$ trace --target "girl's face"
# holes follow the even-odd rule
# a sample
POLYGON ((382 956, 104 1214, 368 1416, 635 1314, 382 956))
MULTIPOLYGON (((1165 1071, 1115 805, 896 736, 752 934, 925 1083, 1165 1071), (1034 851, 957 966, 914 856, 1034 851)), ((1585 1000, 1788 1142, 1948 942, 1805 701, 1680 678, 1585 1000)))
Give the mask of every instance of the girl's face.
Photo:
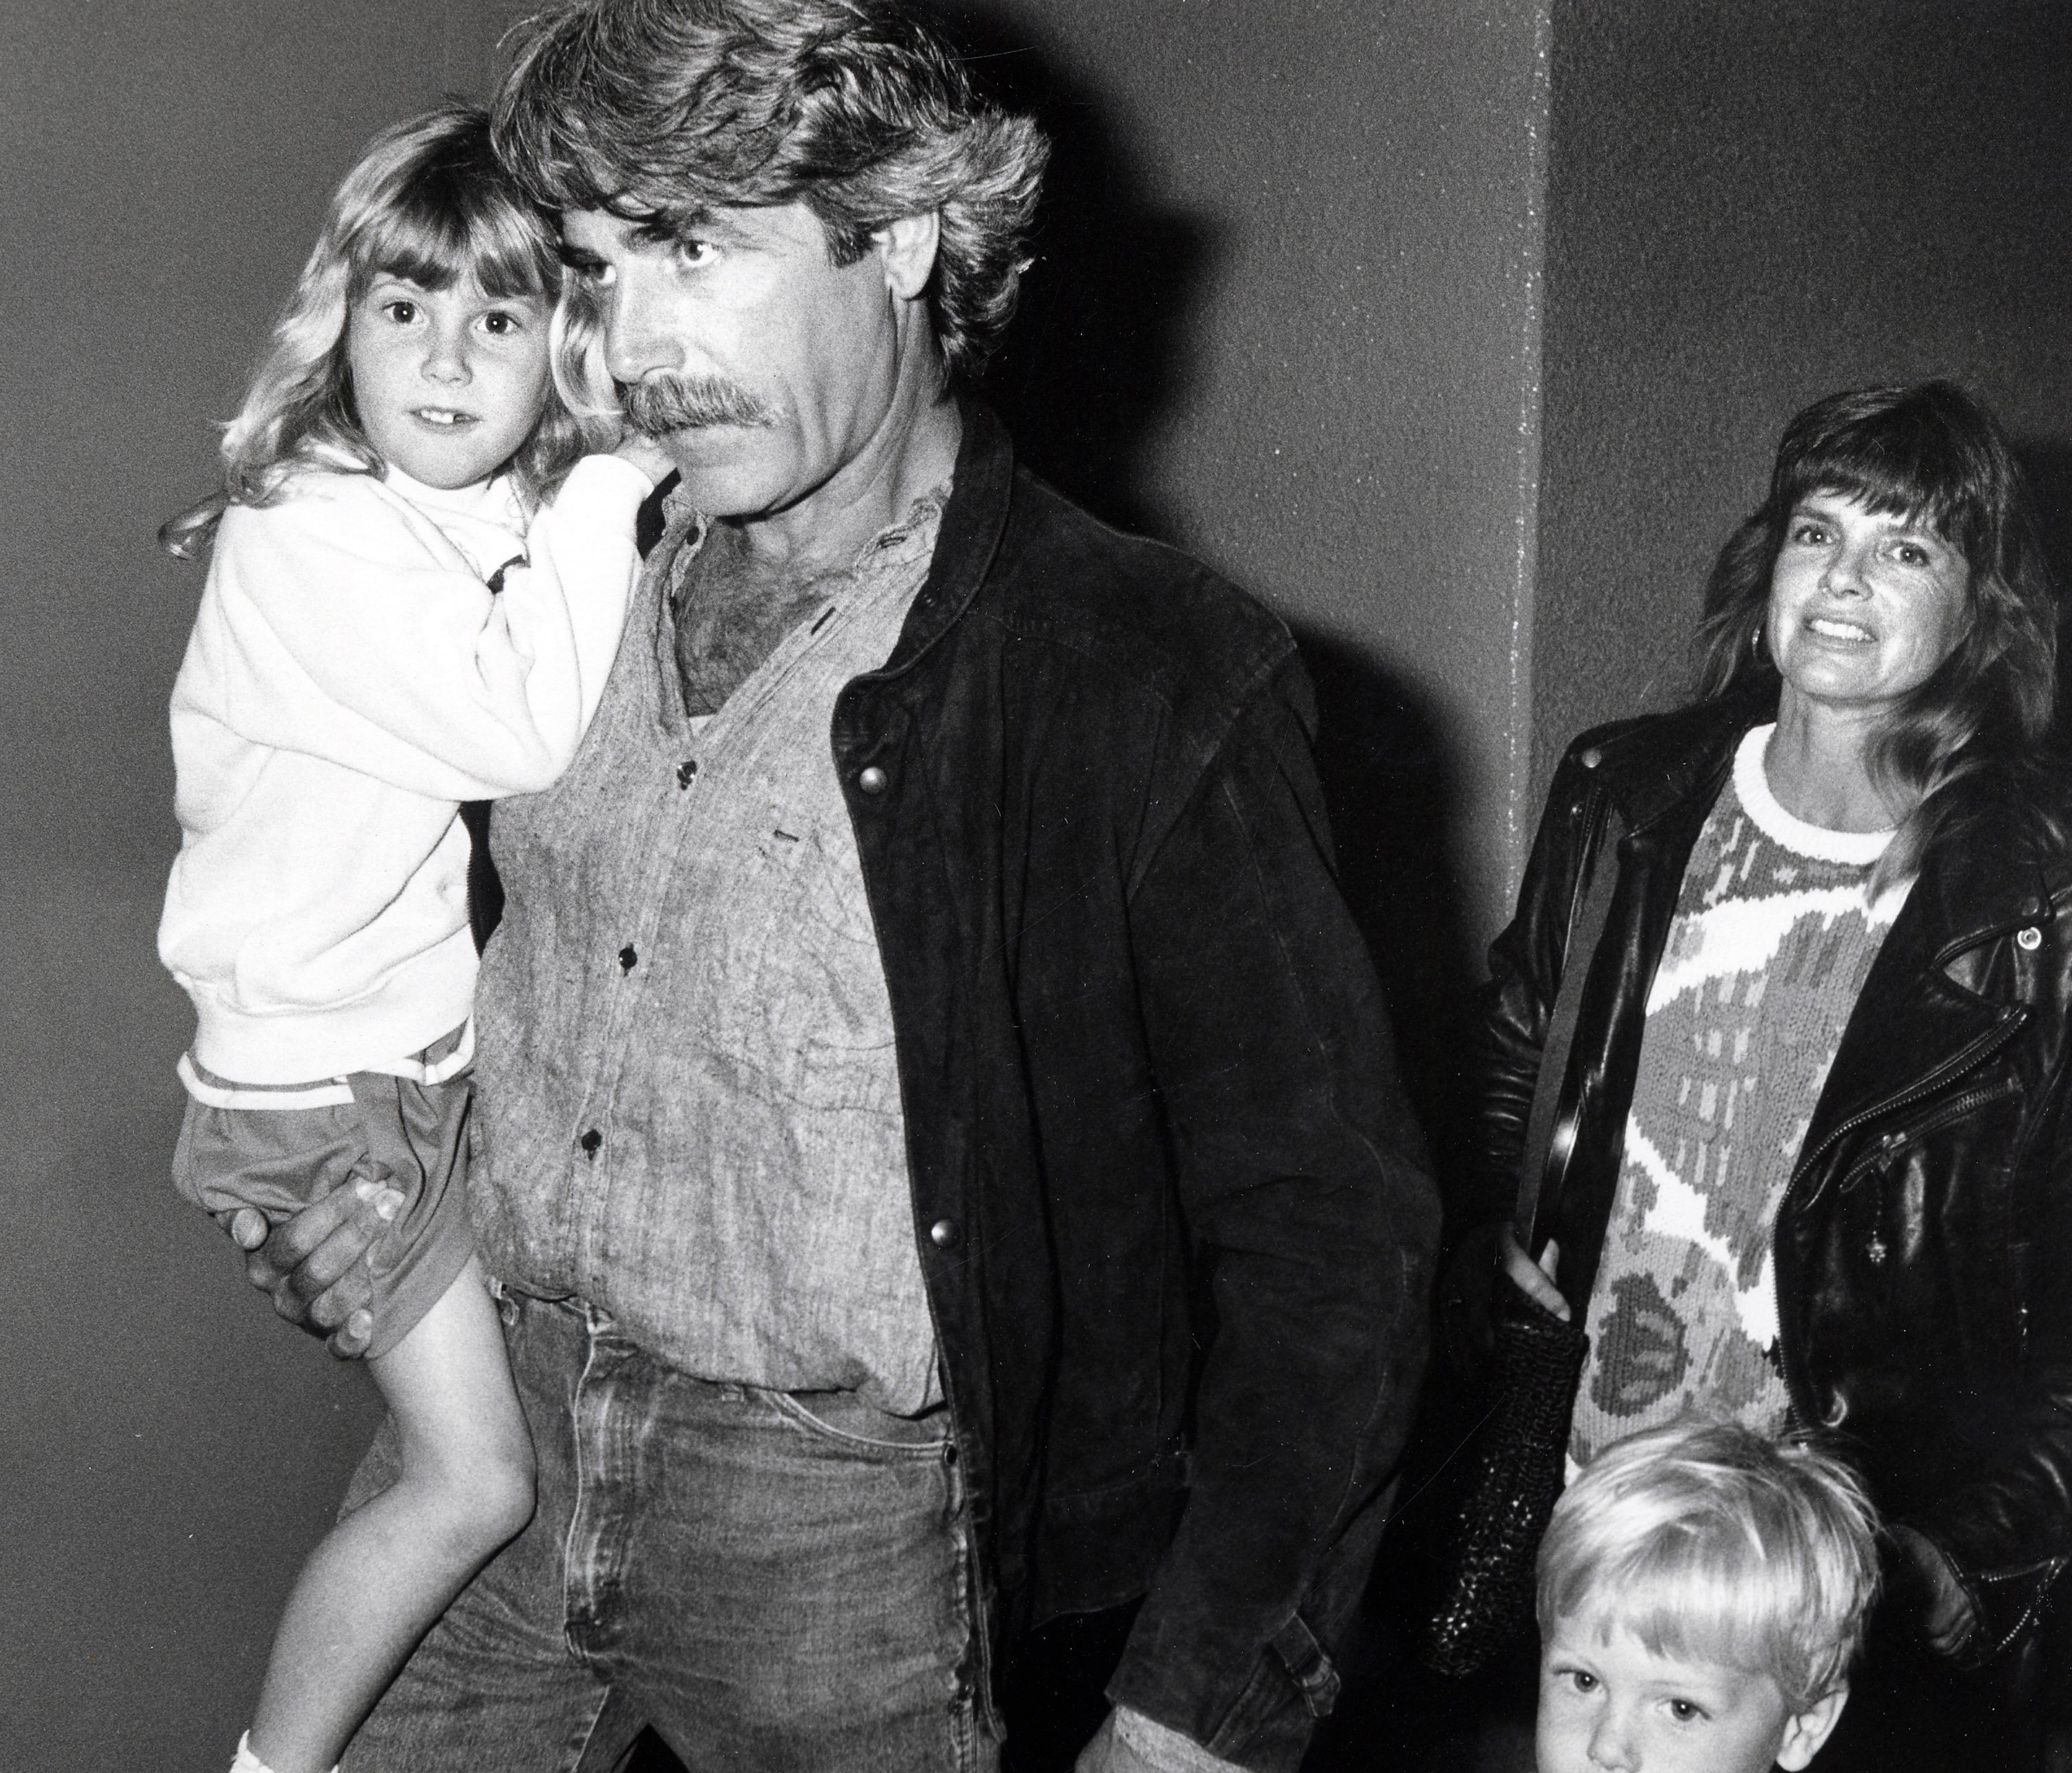
POLYGON ((550 388, 549 327, 553 303, 545 296, 490 298, 470 278, 434 291, 401 276, 383 274, 352 306, 347 321, 346 348, 360 428, 386 462, 421 483, 450 491, 479 483, 494 474, 524 442, 541 417, 550 388))

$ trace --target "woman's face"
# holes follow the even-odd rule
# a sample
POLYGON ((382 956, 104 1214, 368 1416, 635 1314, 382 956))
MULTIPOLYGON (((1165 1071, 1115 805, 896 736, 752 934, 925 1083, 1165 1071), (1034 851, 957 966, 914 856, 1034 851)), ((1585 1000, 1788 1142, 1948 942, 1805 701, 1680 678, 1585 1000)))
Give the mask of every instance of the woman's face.
POLYGON ((1971 619, 1970 572, 1962 551, 1937 532, 1901 516, 1873 512, 1859 497, 1818 491, 1803 499, 1791 513, 1773 574, 1766 624, 1766 644, 1785 681, 1786 693, 1820 707, 1860 714, 1881 713, 1927 680, 1961 640, 1971 619))

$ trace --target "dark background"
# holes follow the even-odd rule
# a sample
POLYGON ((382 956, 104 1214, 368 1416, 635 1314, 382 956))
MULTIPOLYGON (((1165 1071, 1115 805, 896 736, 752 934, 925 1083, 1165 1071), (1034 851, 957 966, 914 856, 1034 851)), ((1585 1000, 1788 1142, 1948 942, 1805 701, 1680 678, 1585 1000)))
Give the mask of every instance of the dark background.
MULTIPOLYGON (((1977 386, 2024 438, 2060 520, 2072 471, 2072 374, 2063 342, 2072 195, 2072 10, 2045 0, 1831 0, 1819 6, 1748 0, 962 0, 950 9, 997 83, 1041 110, 1059 145, 1039 264, 993 389, 1040 468, 1100 513, 1180 541, 1249 586, 1295 626, 1315 667, 1347 885, 1392 988, 1412 1079, 1442 1144, 1456 1117, 1461 1017, 1560 743, 1581 725, 1675 699, 1709 554, 1758 494, 1777 432, 1794 409, 1838 386, 1950 372, 1977 386)), ((208 484, 212 446, 338 179, 372 130, 448 90, 487 91, 509 0, 12 0, 0 10, 0 1139, 12 1158, 0 1255, 0 1763, 15 1770, 221 1767, 247 1717, 274 1612, 372 1424, 364 1380, 273 1322, 214 1231, 174 1199, 166 1179, 189 1012, 151 951, 162 875, 176 844, 162 713, 199 582, 153 550, 154 525, 208 484)))

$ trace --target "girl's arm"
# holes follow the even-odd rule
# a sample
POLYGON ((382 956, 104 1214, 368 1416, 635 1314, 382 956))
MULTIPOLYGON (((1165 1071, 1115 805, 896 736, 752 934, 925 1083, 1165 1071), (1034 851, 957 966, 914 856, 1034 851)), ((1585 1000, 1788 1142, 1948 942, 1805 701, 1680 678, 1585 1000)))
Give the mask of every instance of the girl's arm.
POLYGON ((278 505, 232 508, 224 517, 174 711, 211 718, 249 742, 328 759, 403 788, 438 798, 483 798, 544 788, 568 765, 602 684, 633 578, 635 513, 651 488, 647 475, 625 462, 598 457, 578 464, 557 501, 552 569, 509 570, 500 597, 467 569, 430 520, 369 475, 310 474, 278 505))
POLYGON ((629 599, 640 567, 632 515, 668 471, 666 457, 643 438, 606 455, 589 455, 577 465, 551 502, 536 515, 527 537, 528 559, 505 569, 503 594, 536 595, 562 602, 569 615, 578 664, 580 697, 578 738, 594 714, 619 646, 629 599), (639 490, 630 512, 625 507, 625 496, 638 481, 639 490))

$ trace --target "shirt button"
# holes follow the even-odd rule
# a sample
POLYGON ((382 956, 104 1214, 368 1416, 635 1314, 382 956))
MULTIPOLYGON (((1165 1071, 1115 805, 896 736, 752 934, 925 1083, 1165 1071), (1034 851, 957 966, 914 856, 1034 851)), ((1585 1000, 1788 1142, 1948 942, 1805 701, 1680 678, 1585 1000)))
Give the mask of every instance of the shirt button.
POLYGON ((948 1219, 936 1221, 931 1228, 929 1234, 931 1241, 939 1248, 947 1249, 955 1245, 958 1238, 958 1231, 955 1224, 948 1219))
POLYGON ((638 957, 635 948, 629 944, 620 949, 617 957, 623 972, 630 973, 637 963, 638 957))
POLYGON ((866 767, 860 772, 857 780, 858 787, 866 794, 877 795, 883 792, 889 784, 886 771, 875 765, 866 767))
POLYGON ((680 788, 688 788, 697 772, 698 766, 695 759, 684 760, 679 764, 676 772, 680 788))
POLYGON ((578 1142, 586 1154, 594 1156, 602 1143, 602 1134, 598 1129, 593 1128, 583 1131, 578 1142))

